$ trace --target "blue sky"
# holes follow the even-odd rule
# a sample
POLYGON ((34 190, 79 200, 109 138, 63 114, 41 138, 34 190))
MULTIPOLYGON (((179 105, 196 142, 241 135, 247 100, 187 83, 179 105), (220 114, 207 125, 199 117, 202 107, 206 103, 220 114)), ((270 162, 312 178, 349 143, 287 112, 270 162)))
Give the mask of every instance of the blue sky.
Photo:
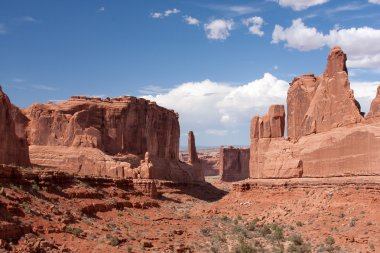
POLYGON ((0 4, 0 83, 15 105, 25 107, 32 103, 64 100, 73 95, 106 96, 113 97, 125 95, 143 96, 179 112, 183 144, 188 130, 194 130, 198 145, 245 145, 249 143, 249 120, 255 114, 264 114, 271 103, 285 103, 288 84, 295 76, 306 73, 322 74, 330 47, 339 44, 348 55, 351 86, 365 111, 374 95, 380 79, 380 0, 360 1, 317 0, 209 1, 106 0, 100 1, 56 0, 2 0, 0 4))

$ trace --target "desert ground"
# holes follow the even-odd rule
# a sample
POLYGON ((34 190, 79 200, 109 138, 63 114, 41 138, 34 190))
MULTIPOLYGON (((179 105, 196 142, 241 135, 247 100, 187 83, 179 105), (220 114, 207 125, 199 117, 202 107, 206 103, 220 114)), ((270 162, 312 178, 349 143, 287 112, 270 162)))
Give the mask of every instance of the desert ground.
POLYGON ((250 181, 235 183, 221 182, 218 176, 206 177, 207 183, 188 185, 175 184, 163 181, 157 183, 158 196, 154 199, 120 187, 96 183, 87 183, 79 180, 74 183, 45 187, 32 180, 29 184, 1 183, 0 194, 2 229, 0 233, 7 233, 17 239, 12 242, 1 241, 1 252, 114 252, 377 252, 380 247, 380 217, 378 211, 380 207, 380 178, 374 177, 340 178, 325 180, 323 184, 315 183, 320 179, 296 180, 261 180, 255 182, 255 186, 247 190, 246 186, 250 181))

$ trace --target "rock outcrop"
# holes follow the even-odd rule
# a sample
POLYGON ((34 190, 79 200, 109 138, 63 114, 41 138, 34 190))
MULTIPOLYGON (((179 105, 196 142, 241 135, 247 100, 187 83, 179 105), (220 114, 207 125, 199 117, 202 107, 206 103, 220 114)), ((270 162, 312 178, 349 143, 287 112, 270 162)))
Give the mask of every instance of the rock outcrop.
POLYGON ((69 100, 61 103, 35 104, 22 111, 28 119, 27 130, 28 141, 30 145, 80 147, 96 148, 109 155, 123 154, 128 153, 144 156, 147 151, 152 156, 167 159, 178 160, 179 150, 179 130, 178 115, 174 112, 161 107, 150 101, 133 97, 125 97, 109 99, 91 98, 75 96, 69 100))
POLYGON ((360 122, 363 118, 360 111, 360 105, 354 98, 353 92, 350 87, 346 65, 346 56, 342 50, 338 47, 333 47, 328 56, 327 66, 322 76, 304 75, 293 80, 288 91, 287 102, 287 136, 292 139, 297 139, 303 136, 315 133, 325 132, 337 127, 343 126, 360 122))
POLYGON ((17 110, 10 102, 8 97, 2 90, 0 85, 0 164, 12 164, 20 166, 29 166, 30 164, 28 149, 28 146, 25 138, 20 137, 17 135, 15 123, 13 117, 13 110, 17 110))
POLYGON ((221 180, 226 181, 238 181, 243 180, 249 178, 249 168, 250 152, 249 148, 245 148, 223 147, 223 145, 220 149, 220 168, 221 180))
POLYGON ((326 69, 321 76, 305 75, 294 79, 288 91, 287 104, 287 138, 278 138, 278 135, 268 134, 271 123, 269 116, 261 118, 255 116, 251 122, 251 147, 250 174, 251 178, 279 178, 312 177, 348 176, 365 175, 379 175, 380 155, 379 151, 380 145, 380 117, 376 117, 380 100, 378 94, 372 103, 368 118, 363 118, 359 104, 355 99, 349 84, 345 62, 347 57, 339 47, 333 47, 329 55, 326 69))
MULTIPOLYGON (((30 144, 30 155, 32 163, 37 166, 54 168, 77 175, 106 176, 120 178, 149 179, 158 179, 182 182, 204 181, 203 174, 199 173, 196 160, 193 165, 179 162, 179 139, 180 131, 177 113, 159 106, 150 101, 133 97, 109 98, 104 99, 75 96, 68 101, 59 103, 35 104, 28 108, 21 111, 20 115, 16 114, 18 129, 26 129, 26 135, 30 144)), ((195 149, 195 142, 192 148, 195 149)))
POLYGON ((195 139, 194 135, 192 131, 189 131, 188 136, 188 163, 190 163, 191 164, 200 162, 197 153, 195 143, 195 139))

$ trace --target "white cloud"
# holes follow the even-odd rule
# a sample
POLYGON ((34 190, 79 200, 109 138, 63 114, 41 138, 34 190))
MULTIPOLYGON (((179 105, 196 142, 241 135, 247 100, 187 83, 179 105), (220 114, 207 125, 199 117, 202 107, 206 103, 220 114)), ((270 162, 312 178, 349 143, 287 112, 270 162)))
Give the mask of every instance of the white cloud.
POLYGON ((246 5, 237 5, 219 4, 208 4, 204 5, 200 5, 212 10, 221 11, 229 15, 245 15, 256 12, 260 11, 260 9, 252 6, 246 5))
POLYGON ((23 18, 22 16, 22 21, 34 23, 38 21, 34 18, 30 16, 24 16, 23 18))
POLYGON ((105 11, 105 7, 103 6, 101 6, 98 10, 101 12, 105 11))
POLYGON ((310 28, 305 26, 301 19, 293 20, 292 25, 288 28, 284 29, 281 25, 275 25, 275 28, 272 34, 272 39, 271 43, 276 44, 282 41, 286 41, 285 47, 294 48, 303 51, 307 51, 325 46, 325 41, 324 37, 322 33, 318 32, 316 28, 310 28))
POLYGON ((219 129, 206 129, 205 133, 209 135, 224 136, 226 136, 228 132, 227 130, 219 129))
POLYGON ((156 12, 154 13, 152 13, 151 16, 153 18, 160 18, 164 15, 162 13, 156 12))
POLYGON ((380 4, 380 0, 370 0, 367 2, 375 4, 380 4))
POLYGON ((201 22, 197 19, 193 17, 189 16, 184 16, 184 19, 187 24, 192 25, 199 25, 200 23, 201 22))
POLYGON ((380 68, 380 30, 368 27, 353 28, 345 29, 337 27, 329 31, 328 35, 320 32, 314 27, 307 27, 301 19, 295 19, 289 28, 284 28, 277 24, 272 34, 272 39, 271 43, 276 44, 284 40, 286 47, 297 49, 301 51, 307 51, 317 49, 326 46, 332 47, 338 45, 347 53, 348 57, 347 63, 350 68, 380 68))
POLYGON ((222 19, 216 19, 204 25, 204 28, 206 32, 207 36, 208 39, 215 40, 223 40, 227 39, 230 35, 230 32, 233 28, 234 23, 233 20, 229 19, 230 20, 222 19))
POLYGON ((368 113, 370 108, 370 105, 372 101, 375 97, 376 96, 377 88, 380 84, 380 81, 373 82, 353 81, 352 81, 350 85, 352 87, 350 88, 354 90, 354 95, 356 99, 357 100, 358 100, 361 106, 361 111, 368 113))
POLYGON ((330 0, 279 0, 278 3, 283 7, 290 7, 294 10, 296 11, 300 11, 316 5, 320 5, 328 2, 330 0))
POLYGON ((164 16, 169 16, 173 14, 177 14, 180 13, 180 9, 179 11, 178 9, 174 8, 175 9, 167 10, 164 12, 164 16))
POLYGON ((151 17, 154 18, 160 18, 167 17, 171 15, 180 13, 180 10, 179 10, 175 8, 167 10, 162 13, 161 12, 157 12, 151 13, 151 17))
POLYGON ((325 36, 326 40, 326 44, 331 47, 335 45, 341 46, 343 50, 347 53, 348 57, 347 66, 355 68, 376 68, 380 67, 380 30, 375 29, 368 27, 359 27, 361 28, 339 29, 341 30, 333 29, 335 30, 330 30, 329 34, 325 36))
POLYGON ((264 22, 263 18, 262 18, 258 16, 254 16, 249 18, 243 19, 243 24, 248 27, 250 33, 256 35, 260 36, 260 37, 264 35, 264 32, 260 30, 264 22))
POLYGON ((4 24, 0 23, 0 34, 6 34, 7 33, 6 26, 4 24))
POLYGON ((288 82, 278 79, 267 72, 262 78, 249 83, 237 86, 205 80, 200 82, 191 82, 182 84, 163 94, 143 96, 144 98, 155 101, 160 105, 167 108, 173 109, 179 113, 179 118, 182 129, 188 130, 193 129, 211 135, 224 135, 243 128, 245 133, 249 132, 250 119, 256 114, 262 115, 266 113, 270 104, 284 104, 286 99, 287 90, 289 86, 288 82))

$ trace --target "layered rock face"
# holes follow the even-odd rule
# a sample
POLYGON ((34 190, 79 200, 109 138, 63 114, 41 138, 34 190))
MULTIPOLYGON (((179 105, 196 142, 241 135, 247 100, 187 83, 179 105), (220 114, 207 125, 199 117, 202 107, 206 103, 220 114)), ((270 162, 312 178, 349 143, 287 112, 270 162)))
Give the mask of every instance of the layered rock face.
POLYGON ((28 139, 30 145, 85 147, 96 148, 111 156, 120 153, 130 153, 142 156, 147 152, 152 156, 174 160, 178 160, 179 140, 179 130, 178 115, 174 112, 158 106, 153 102, 133 97, 126 97, 110 99, 89 98, 76 96, 65 102, 59 103, 35 104, 22 111, 28 119, 27 131, 28 139))
POLYGON ((277 178, 310 177, 349 176, 360 175, 380 175, 380 170, 378 166, 380 159, 379 153, 380 141, 378 137, 380 132, 380 117, 376 117, 380 100, 377 95, 372 103, 368 118, 363 118, 359 104, 355 99, 347 77, 346 56, 340 48, 335 47, 330 52, 326 69, 321 76, 305 75, 294 79, 288 91, 287 104, 287 139, 269 136, 265 126, 265 116, 261 119, 256 116, 251 120, 251 147, 250 176, 254 178, 277 178))
POLYGON ((22 114, 17 116, 19 128, 25 129, 30 145, 30 155, 33 165, 54 168, 79 175, 106 176, 124 178, 161 179, 182 182, 204 181, 204 179, 196 167, 179 161, 179 137, 180 133, 178 116, 175 112, 161 107, 150 101, 133 97, 127 97, 108 99, 90 98, 76 96, 65 102, 60 103, 34 104, 29 108, 22 110, 22 114))
POLYGON ((221 147, 220 152, 220 169, 221 179, 224 181, 238 181, 243 180, 249 177, 249 168, 250 152, 249 148, 221 147))
POLYGON ((8 97, 2 90, 0 85, 0 164, 12 164, 20 166, 29 166, 30 164, 28 146, 25 138, 17 135, 16 130, 14 119, 12 118, 13 110, 18 110, 12 106, 8 97))

